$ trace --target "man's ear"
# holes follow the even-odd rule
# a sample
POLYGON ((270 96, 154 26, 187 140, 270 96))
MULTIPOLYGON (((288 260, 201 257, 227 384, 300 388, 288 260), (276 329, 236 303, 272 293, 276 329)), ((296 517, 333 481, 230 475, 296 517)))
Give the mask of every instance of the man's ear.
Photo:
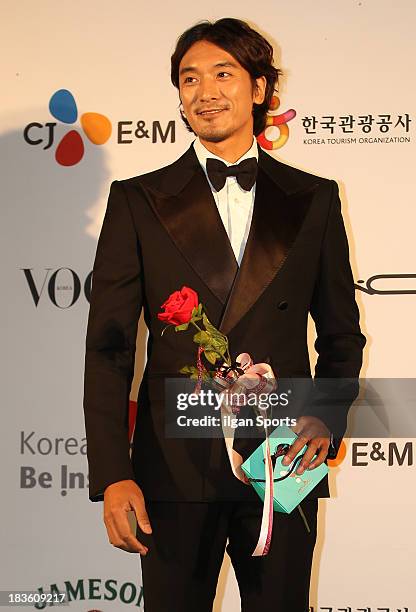
POLYGON ((186 115, 184 111, 183 104, 180 98, 178 99, 180 100, 179 107, 179 111, 181 115, 181 116, 186 118, 186 115))
POLYGON ((254 83, 253 92, 253 103, 257 104, 261 104, 264 102, 266 90, 267 81, 265 75, 255 79, 254 83))

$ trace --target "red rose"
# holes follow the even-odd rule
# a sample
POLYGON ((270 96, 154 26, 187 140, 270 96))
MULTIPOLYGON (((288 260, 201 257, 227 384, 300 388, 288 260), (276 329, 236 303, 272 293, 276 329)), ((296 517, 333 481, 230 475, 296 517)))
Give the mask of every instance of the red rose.
POLYGON ((166 301, 162 304, 161 308, 164 308, 165 312, 158 313, 158 317, 160 320, 173 325, 180 325, 189 322, 192 317, 192 311, 199 303, 198 294, 191 288, 184 286, 180 291, 176 291, 170 295, 166 301))

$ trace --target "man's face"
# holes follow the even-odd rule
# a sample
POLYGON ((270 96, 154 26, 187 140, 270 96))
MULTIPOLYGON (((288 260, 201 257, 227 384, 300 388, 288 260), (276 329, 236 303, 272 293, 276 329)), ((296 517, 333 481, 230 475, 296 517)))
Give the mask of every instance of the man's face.
POLYGON ((253 134, 253 120, 252 113, 253 103, 262 103, 264 99, 266 80, 264 76, 256 79, 254 88, 249 74, 234 57, 220 47, 207 41, 200 41, 191 46, 180 62, 179 69, 179 92, 186 118, 195 133, 203 140, 210 142, 221 142, 235 135, 253 134))

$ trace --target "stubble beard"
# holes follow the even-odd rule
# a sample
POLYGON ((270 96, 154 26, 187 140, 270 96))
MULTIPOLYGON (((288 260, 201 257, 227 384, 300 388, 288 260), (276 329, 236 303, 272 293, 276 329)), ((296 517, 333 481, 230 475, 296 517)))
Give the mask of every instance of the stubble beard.
POLYGON ((195 133, 197 136, 208 142, 217 143, 221 142, 229 138, 233 134, 235 130, 228 128, 229 129, 223 128, 224 129, 210 127, 206 126, 208 127, 195 133))

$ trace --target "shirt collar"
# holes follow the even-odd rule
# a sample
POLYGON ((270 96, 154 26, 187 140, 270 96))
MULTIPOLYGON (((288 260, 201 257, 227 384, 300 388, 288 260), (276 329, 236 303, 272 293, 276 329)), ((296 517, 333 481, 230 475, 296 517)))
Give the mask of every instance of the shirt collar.
POLYGON ((255 137, 253 134, 253 141, 251 146, 249 150, 245 153, 236 161, 231 163, 216 155, 210 152, 202 143, 198 137, 194 140, 193 144, 195 152, 202 167, 206 175, 206 161, 209 157, 221 160, 228 166, 237 164, 247 158, 254 157, 258 160, 258 151, 257 142, 255 137))

